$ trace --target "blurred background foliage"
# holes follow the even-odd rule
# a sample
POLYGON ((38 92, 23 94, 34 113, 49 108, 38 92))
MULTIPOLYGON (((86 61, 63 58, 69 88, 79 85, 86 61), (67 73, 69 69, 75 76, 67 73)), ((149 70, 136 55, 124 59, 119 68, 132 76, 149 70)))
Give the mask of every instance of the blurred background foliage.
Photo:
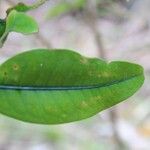
MULTIPOLYGON (((150 0, 64 0, 49 0, 48 2, 36 10, 29 12, 29 14, 35 17, 40 27, 39 33, 31 36, 26 36, 15 33, 11 33, 7 41, 1 50, 0 61, 1 62, 18 53, 28 50, 41 47, 46 48, 63 48, 72 49, 86 56, 93 57, 98 57, 108 60, 106 61, 117 60, 124 60, 138 63, 144 66, 146 79, 143 88, 128 100, 91 118, 78 122, 53 126, 32 124, 26 123, 0 115, 0 150, 124 150, 150 150, 150 108, 149 110, 150 102, 150 85, 150 54, 149 50, 150 46, 150 19, 149 15, 150 11, 150 0)), ((35 2, 35 0, 26 0, 22 1, 16 0, 0 0, 0 18, 4 18, 6 14, 5 12, 9 6, 10 7, 19 2, 23 2, 27 4, 31 4, 35 2)))

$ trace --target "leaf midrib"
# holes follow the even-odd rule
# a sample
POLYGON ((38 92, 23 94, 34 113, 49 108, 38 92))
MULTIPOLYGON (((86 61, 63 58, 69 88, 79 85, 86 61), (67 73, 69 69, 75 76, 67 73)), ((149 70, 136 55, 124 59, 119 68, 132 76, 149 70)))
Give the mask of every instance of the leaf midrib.
POLYGON ((138 77, 142 76, 142 74, 140 74, 138 75, 132 76, 132 77, 121 80, 116 81, 109 83, 107 83, 102 85, 98 85, 82 86, 59 86, 61 87, 55 86, 42 87, 38 86, 40 87, 36 86, 37 87, 33 86, 21 86, 5 85, 0 85, 0 90, 22 90, 37 91, 45 91, 43 90, 48 91, 53 91, 68 90, 82 90, 93 89, 106 87, 111 86, 115 84, 119 84, 123 82, 131 80, 138 77))

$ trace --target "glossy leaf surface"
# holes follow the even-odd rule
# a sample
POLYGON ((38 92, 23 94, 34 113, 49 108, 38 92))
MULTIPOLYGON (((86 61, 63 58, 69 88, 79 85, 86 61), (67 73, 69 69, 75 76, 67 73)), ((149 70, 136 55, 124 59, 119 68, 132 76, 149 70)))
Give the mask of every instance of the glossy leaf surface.
POLYGON ((144 80, 143 68, 139 65, 126 62, 116 61, 107 64, 105 61, 95 58, 86 58, 75 52, 67 50, 53 50, 37 49, 39 50, 34 50, 20 54, 8 60, 0 66, 0 112, 11 117, 25 121, 34 123, 53 124, 65 123, 79 120, 91 117, 99 112, 123 101, 134 94, 141 86, 144 80))
POLYGON ((9 32, 17 32, 25 34, 29 34, 33 33, 38 32, 38 25, 34 19, 30 16, 29 16, 22 12, 17 12, 16 10, 12 10, 9 14, 6 20, 6 30, 7 34, 9 32))

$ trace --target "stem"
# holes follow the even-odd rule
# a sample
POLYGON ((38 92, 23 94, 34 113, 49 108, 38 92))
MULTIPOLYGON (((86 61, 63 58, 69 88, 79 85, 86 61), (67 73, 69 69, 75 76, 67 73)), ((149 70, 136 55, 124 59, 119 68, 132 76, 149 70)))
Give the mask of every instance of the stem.
POLYGON ((8 34, 8 32, 6 30, 2 36, 1 35, 0 42, 0 48, 2 48, 3 44, 4 41, 8 34))

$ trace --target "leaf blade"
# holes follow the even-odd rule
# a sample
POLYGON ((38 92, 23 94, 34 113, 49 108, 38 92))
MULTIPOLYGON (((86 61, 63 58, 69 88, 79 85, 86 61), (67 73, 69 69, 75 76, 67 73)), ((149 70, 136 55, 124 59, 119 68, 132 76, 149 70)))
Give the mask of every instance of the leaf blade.
MULTIPOLYGON (((70 122, 79 120, 87 118, 92 116, 96 114, 101 111, 111 107, 114 105, 119 103, 126 99, 132 95, 140 88, 144 81, 143 69, 138 65, 125 62, 113 62, 108 64, 102 60, 96 59, 92 59, 86 58, 74 52, 64 50, 58 51, 37 50, 23 53, 16 56, 0 66, 0 84, 6 86, 9 84, 2 82, 5 78, 2 78, 4 72, 6 68, 11 67, 6 71, 15 77, 12 67, 16 62, 25 63, 28 67, 27 62, 32 59, 28 56, 34 56, 34 61, 37 63, 29 62, 31 68, 39 69, 35 64, 41 63, 40 57, 43 63, 45 60, 49 67, 52 66, 55 70, 57 63, 53 64, 53 61, 50 61, 50 55, 52 56, 51 59, 59 60, 57 64, 61 66, 57 71, 60 77, 64 74, 59 69, 63 67, 59 64, 63 62, 65 73, 69 73, 68 68, 66 59, 70 61, 70 65, 74 68, 73 66, 77 66, 75 68, 83 69, 87 71, 91 70, 93 71, 98 68, 101 68, 98 70, 106 73, 100 76, 100 80, 95 76, 100 72, 95 72, 94 76, 88 76, 88 77, 92 86, 95 81, 97 82, 103 80, 103 82, 99 82, 98 85, 99 87, 86 88, 82 89, 68 89, 38 90, 39 86, 36 85, 41 82, 28 82, 28 86, 37 88, 33 90, 26 89, 26 90, 21 89, 16 90, 8 89, 9 90, 0 89, 0 112, 4 114, 12 117, 21 120, 29 122, 47 124, 57 124, 70 122), (117 70, 126 72, 121 73, 118 81, 118 74, 117 70), (88 68, 87 70, 81 67, 81 62, 83 63, 83 66, 88 68), (109 82, 114 80, 112 79, 117 79, 117 82, 109 82), (59 56, 57 58, 53 57, 57 55, 59 56), (36 59, 35 53, 38 54, 36 59), (44 58, 41 57, 41 53, 44 58), (89 78, 94 78, 94 80, 89 78), (78 62, 80 66, 79 68, 78 62)), ((87 86, 86 82, 81 82, 81 81, 76 84, 76 80, 72 81, 70 77, 69 80, 74 88, 78 86, 80 82, 80 87, 87 86)), ((66 85, 62 81, 62 84, 58 78, 56 83, 55 81, 55 87, 65 87, 69 83, 65 80, 66 85)), ((40 73, 43 72, 43 78, 48 78, 45 76, 50 75, 40 69, 40 73)), ((50 86, 50 82, 44 82, 46 88, 50 86)), ((31 74, 25 73, 29 71, 27 69, 24 73, 26 78, 31 74)), ((9 82, 17 84, 17 81, 11 79, 9 82)), ((78 79, 74 71, 72 77, 78 79)), ((52 73, 50 68, 47 71, 52 73)), ((88 81, 82 78, 79 80, 88 81)), ((54 78, 49 78, 49 80, 54 80, 54 78)), ((53 77, 57 78, 56 73, 53 77)), ((32 72, 37 72, 33 69, 32 72)), ((38 73, 39 77, 42 75, 38 73)), ((19 78, 16 79, 20 82, 19 78)), ((83 74, 82 70, 80 74, 83 74)), ((19 71, 18 73, 22 75, 19 71)), ((7 78, 10 78, 8 75, 7 78)), ((17 85, 20 86, 20 83, 17 85)))
POLYGON ((29 16, 22 12, 17 12, 16 10, 12 10, 9 14, 6 20, 6 31, 9 32, 18 32, 24 34, 29 34, 38 32, 38 25, 34 19, 30 16, 29 16))

